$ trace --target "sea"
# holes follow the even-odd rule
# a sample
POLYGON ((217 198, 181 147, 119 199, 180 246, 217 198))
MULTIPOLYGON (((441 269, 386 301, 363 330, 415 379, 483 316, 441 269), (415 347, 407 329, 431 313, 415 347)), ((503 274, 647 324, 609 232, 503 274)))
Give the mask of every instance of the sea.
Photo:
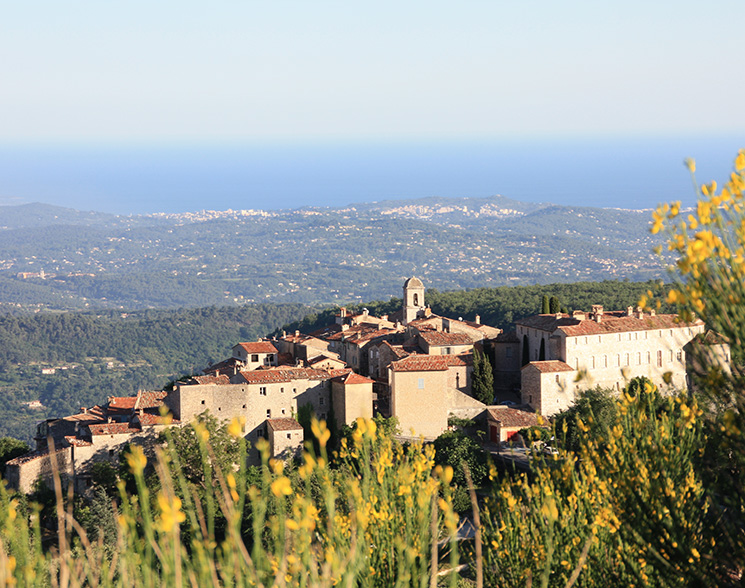
POLYGON ((607 137, 555 137, 520 139, 345 140, 225 143, 31 144, 0 144, 0 206, 39 202, 77 209, 131 215, 161 212, 175 213, 205 210, 286 209, 305 207, 339 207, 357 203, 432 197, 485 197, 499 195, 526 202, 549 202, 561 205, 635 209, 649 209, 664 201, 681 200, 685 207, 695 202, 695 188, 684 161, 688 157, 697 160, 697 181, 726 180, 738 150, 745 147, 745 132, 714 135, 607 137))

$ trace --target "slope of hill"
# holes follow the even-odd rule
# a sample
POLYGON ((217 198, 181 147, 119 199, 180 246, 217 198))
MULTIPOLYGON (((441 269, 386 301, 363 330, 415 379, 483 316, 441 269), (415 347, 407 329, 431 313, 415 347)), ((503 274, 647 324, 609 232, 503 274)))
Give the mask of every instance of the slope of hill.
POLYGON ((650 252, 656 240, 647 232, 647 212, 520 203, 498 196, 491 198, 436 198, 375 203, 332 209, 308 208, 275 212, 249 211, 204 211, 200 213, 123 217, 45 208, 46 226, 20 226, 18 207, 0 207, 0 226, 16 228, 0 229, 0 310, 114 308, 122 309, 187 307, 267 301, 328 303, 383 299, 398 295, 403 278, 418 274, 429 286, 443 290, 510 285, 612 279, 644 280, 664 276, 664 264, 650 252))

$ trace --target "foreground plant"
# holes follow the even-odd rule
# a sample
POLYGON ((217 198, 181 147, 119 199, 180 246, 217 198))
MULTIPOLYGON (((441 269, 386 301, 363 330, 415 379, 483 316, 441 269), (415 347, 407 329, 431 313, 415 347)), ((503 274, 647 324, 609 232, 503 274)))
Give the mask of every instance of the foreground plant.
MULTIPOLYGON (((216 481, 206 493, 184 475, 172 445, 157 449, 150 460, 140 448, 133 445, 125 456, 137 490, 126 494, 124 483, 120 483, 121 497, 115 508, 117 516, 117 546, 109 558, 101 543, 92 542, 74 518, 58 482, 58 533, 54 549, 41 550, 42 536, 33 509, 20 514, 17 500, 0 487, 0 579, 23 586, 246 586, 429 586, 439 571, 440 540, 454 534, 456 519, 451 506, 449 485, 453 471, 434 469, 433 450, 417 444, 405 450, 388 435, 380 434, 374 421, 358 419, 350 442, 332 469, 325 449, 330 435, 324 423, 313 422, 313 430, 320 447, 319 456, 306 451, 298 468, 267 457, 267 443, 259 447, 264 457, 261 468, 248 469, 243 458, 238 470, 221 471, 206 428, 195 423, 204 472, 202 479, 216 481)), ((246 449, 239 424, 226 429, 235 435, 242 459, 246 449)), ((453 548, 446 566, 457 565, 457 550, 453 548)), ((448 583, 455 585, 455 574, 448 583)))

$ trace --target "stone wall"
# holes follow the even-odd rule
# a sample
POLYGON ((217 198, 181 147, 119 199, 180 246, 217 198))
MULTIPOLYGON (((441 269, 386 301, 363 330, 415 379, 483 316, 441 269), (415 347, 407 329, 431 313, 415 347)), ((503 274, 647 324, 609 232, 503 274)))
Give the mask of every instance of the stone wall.
POLYGON ((447 371, 424 371, 412 372, 391 370, 390 374, 392 415, 398 418, 401 431, 405 435, 421 436, 433 438, 439 436, 447 427, 448 408, 446 399, 447 377, 447 371))
POLYGON ((373 414, 373 396, 372 383, 347 384, 337 381, 332 381, 332 397, 333 401, 334 415, 337 427, 341 428, 344 425, 351 425, 357 417, 372 418, 373 414))

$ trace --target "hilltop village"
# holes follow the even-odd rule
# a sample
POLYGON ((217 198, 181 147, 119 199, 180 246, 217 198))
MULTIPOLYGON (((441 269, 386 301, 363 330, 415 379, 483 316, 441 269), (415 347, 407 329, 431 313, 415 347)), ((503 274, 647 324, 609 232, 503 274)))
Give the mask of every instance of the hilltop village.
MULTIPOLYGON (((484 428, 489 443, 507 443, 520 429, 538 424, 538 414, 548 417, 571 406, 580 391, 596 385, 620 391, 629 379, 640 375, 681 390, 687 386, 687 364, 692 356, 691 346, 705 343, 711 356, 728 363, 730 351, 707 332, 701 320, 684 324, 674 315, 661 315, 638 308, 610 311, 596 304, 587 312, 540 314, 516 321, 514 330, 507 332, 481 323, 478 315, 469 320, 437 316, 426 304, 424 283, 414 276, 403 284, 403 307, 392 315, 376 317, 364 309, 358 314, 339 308, 334 323, 311 333, 284 333, 279 337, 235 344, 230 357, 163 391, 141 391, 134 397, 110 397, 104 405, 81 409, 80 413, 39 423, 36 434, 36 450, 8 462, 6 476, 11 486, 28 493, 37 479, 51 473, 50 446, 62 473, 82 492, 91 484, 90 470, 95 461, 114 461, 127 443, 149 445, 165 427, 185 424, 207 411, 222 421, 238 418, 244 423, 243 434, 252 447, 262 438, 268 440, 272 456, 283 459, 298 453, 305 439, 298 415, 306 410, 339 426, 352 424, 358 417, 396 417, 403 436, 432 439, 447 430, 450 417, 474 420, 484 428), (474 353, 488 356, 494 379, 494 395, 488 404, 473 395, 474 353)), ((255 463, 260 458, 254 448, 248 458, 255 463)))

